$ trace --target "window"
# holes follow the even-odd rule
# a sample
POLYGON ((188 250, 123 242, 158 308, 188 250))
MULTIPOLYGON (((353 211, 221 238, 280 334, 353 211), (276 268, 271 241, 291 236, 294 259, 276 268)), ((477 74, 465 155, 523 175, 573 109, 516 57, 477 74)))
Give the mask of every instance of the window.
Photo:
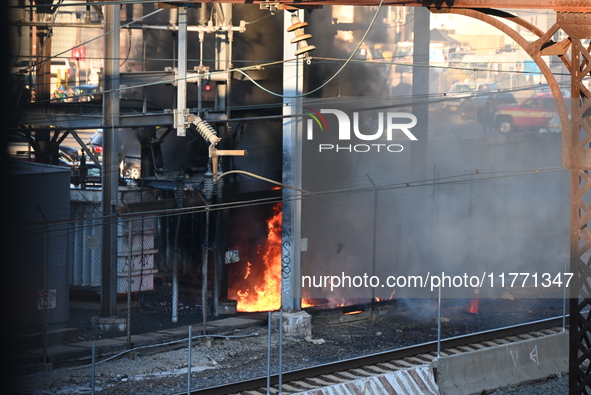
POLYGON ((555 100, 552 98, 548 98, 543 100, 542 105, 544 109, 548 109, 550 110, 557 111, 557 108, 555 100))
POLYGON ((522 106, 523 108, 534 109, 538 108, 539 104, 539 99, 532 99, 525 101, 522 106))

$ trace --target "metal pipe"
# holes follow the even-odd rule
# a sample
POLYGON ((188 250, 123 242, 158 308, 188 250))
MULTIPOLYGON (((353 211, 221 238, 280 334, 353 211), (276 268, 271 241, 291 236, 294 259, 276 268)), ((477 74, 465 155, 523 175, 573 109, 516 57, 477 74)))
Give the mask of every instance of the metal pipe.
POLYGON ((95 23, 79 22, 59 22, 53 23, 47 22, 15 21, 7 23, 11 26, 20 27, 38 27, 43 29, 54 28, 68 27, 69 28, 75 27, 92 28, 98 28, 102 29, 103 27, 100 22, 95 23))
MULTIPOLYGON (((142 72, 146 72, 146 66, 147 44, 147 32, 144 28, 142 31, 142 72)), ((147 86, 143 86, 142 91, 143 89, 143 95, 142 112, 143 114, 147 114, 147 86)))
MULTIPOLYGON (((200 74, 203 70, 204 45, 204 39, 205 35, 204 32, 199 32, 199 70, 200 74)), ((198 115, 201 115, 202 111, 203 104, 202 95, 203 90, 202 77, 197 78, 198 96, 198 115)))
MULTIPOLYGON (((212 25, 202 26, 188 26, 186 30, 189 32, 216 33, 233 31, 236 32, 244 33, 246 29, 246 22, 241 20, 239 26, 216 26, 212 25)), ((179 30, 177 26, 150 25, 130 25, 121 28, 124 29, 144 29, 159 30, 174 31, 179 30)))
POLYGON ((187 17, 187 10, 185 7, 181 7, 178 11, 177 25, 178 33, 178 43, 177 86, 177 119, 177 136, 186 136, 186 125, 181 119, 187 111, 187 80, 187 26, 188 22, 187 17))
POLYGON ((232 75, 230 71, 234 66, 232 62, 233 53, 233 49, 234 35, 233 31, 228 31, 229 48, 228 65, 226 70, 228 71, 226 75, 226 94, 227 98, 226 109, 226 115, 229 120, 231 113, 230 107, 231 87, 232 75))

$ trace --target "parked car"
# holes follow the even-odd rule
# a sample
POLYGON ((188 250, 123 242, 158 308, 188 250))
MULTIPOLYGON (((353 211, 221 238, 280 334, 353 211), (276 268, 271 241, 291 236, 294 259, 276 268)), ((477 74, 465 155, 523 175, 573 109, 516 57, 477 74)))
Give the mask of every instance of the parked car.
MULTIPOLYGON (((136 179, 141 177, 141 167, 139 158, 126 157, 121 166, 121 177, 128 179, 136 179)), ((90 150, 97 158, 99 162, 103 161, 103 129, 97 129, 97 131, 89 140, 87 144, 90 150)))
POLYGON ((74 101, 81 102, 86 102, 94 100, 100 100, 100 95, 96 93, 100 91, 98 85, 87 84, 83 85, 75 86, 72 88, 74 92, 74 101))
POLYGON ((50 71, 52 75, 56 75, 56 78, 59 72, 61 78, 65 78, 66 74, 70 74, 70 70, 71 68, 69 59, 65 58, 52 58, 51 61, 50 71))
POLYGON ((16 132, 14 133, 9 133, 7 136, 7 152, 8 156, 14 158, 27 161, 34 160, 34 153, 31 146, 29 141, 23 132, 16 132))
POLYGON ((480 123, 485 122, 494 122, 494 117, 499 105, 516 105, 517 101, 512 93, 504 91, 491 91, 476 95, 472 97, 462 98, 459 103, 458 111, 462 120, 475 120, 480 123))
POLYGON ((545 93, 541 93, 530 97, 518 105, 500 105, 495 116, 495 126, 499 132, 505 134, 513 132, 518 129, 533 130, 538 131, 546 126, 549 122, 557 113, 557 109, 556 102, 552 94, 545 93))
POLYGON ((88 141, 87 145, 90 150, 97 158, 100 163, 104 159, 102 158, 103 152, 103 129, 97 129, 97 132, 92 135, 88 141))
POLYGON ((461 98, 472 97, 481 93, 493 91, 499 91, 499 87, 492 81, 468 81, 466 82, 460 82, 454 83, 444 95, 447 99, 442 104, 442 110, 453 111, 453 112, 458 111, 461 98))
POLYGON ((102 170, 100 166, 97 166, 93 161, 84 159, 80 161, 76 162, 72 169, 71 181, 72 185, 85 187, 88 186, 93 186, 97 187, 102 185, 102 170))
POLYGON ((12 66, 11 73, 12 74, 22 73, 23 74, 27 74, 31 71, 34 75, 35 73, 35 69, 34 69, 32 61, 30 59, 26 58, 27 59, 22 59, 16 60, 12 66))
MULTIPOLYGON (((9 157, 15 158, 19 160, 28 161, 35 161, 35 153, 30 140, 21 132, 17 132, 13 133, 9 133, 8 138, 7 149, 9 157)), ((59 146, 57 165, 68 167, 71 168, 77 160, 78 152, 76 148, 63 145, 59 146)))

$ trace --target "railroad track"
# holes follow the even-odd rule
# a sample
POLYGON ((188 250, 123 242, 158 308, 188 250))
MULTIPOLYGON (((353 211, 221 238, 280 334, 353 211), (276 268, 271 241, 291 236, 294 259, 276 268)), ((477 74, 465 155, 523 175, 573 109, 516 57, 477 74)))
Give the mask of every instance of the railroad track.
MULTIPOLYGON (((313 367, 281 373, 281 380, 284 394, 321 388, 330 385, 417 366, 428 364, 437 356, 438 343, 434 341, 417 345, 313 367)), ((488 347, 555 334, 562 331, 563 318, 559 317, 487 331, 441 340, 440 347, 442 355, 453 353, 469 352, 488 347)), ((266 395, 268 377, 260 377, 248 380, 232 383, 226 385, 199 389, 191 391, 191 395, 226 395, 231 394, 254 395, 266 395)), ((273 389, 271 393, 278 393, 279 375, 275 374, 270 377, 270 383, 273 389)))

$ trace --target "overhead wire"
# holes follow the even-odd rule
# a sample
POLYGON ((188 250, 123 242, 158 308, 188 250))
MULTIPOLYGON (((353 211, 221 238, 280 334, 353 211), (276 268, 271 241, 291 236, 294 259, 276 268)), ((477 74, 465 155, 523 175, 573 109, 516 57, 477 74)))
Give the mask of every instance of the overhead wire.
MULTIPOLYGON (((259 198, 245 201, 209 204, 207 207, 201 206, 178 208, 153 211, 136 212, 128 214, 123 213, 101 217, 84 218, 73 220, 55 221, 50 223, 63 225, 80 223, 80 221, 100 219, 104 221, 111 218, 115 221, 130 221, 139 215, 144 219, 200 213, 208 211, 243 208, 283 201, 295 201, 378 191, 387 191, 403 189, 476 182, 488 180, 501 179, 516 177, 529 176, 568 171, 562 166, 525 169, 503 170, 497 171, 493 170, 485 172, 477 170, 473 172, 413 181, 401 181, 392 183, 376 184, 355 187, 339 188, 321 191, 307 191, 287 196, 259 198)), ((20 237, 24 234, 32 234, 44 232, 44 224, 32 224, 25 226, 21 226, 7 237, 20 237)), ((77 227, 89 227, 93 225, 77 225, 77 227)))
POLYGON ((270 17, 274 16, 275 14, 280 12, 284 10, 277 10, 277 12, 275 13, 268 13, 268 14, 257 19, 252 21, 249 21, 245 22, 246 25, 253 24, 263 20, 270 17))
MULTIPOLYGON (((246 73, 247 71, 258 70, 262 70, 268 67, 278 65, 295 60, 295 58, 277 61, 231 69, 227 71, 215 71, 201 74, 204 77, 210 77, 217 74, 224 74, 228 72, 238 72, 242 74, 255 85, 270 94, 277 97, 285 97, 282 95, 270 91, 259 84, 246 73)), ((488 71, 497 73, 500 70, 484 68, 472 68, 456 66, 451 66, 431 65, 412 63, 389 62, 368 60, 357 60, 353 59, 348 62, 362 63, 385 66, 399 65, 411 67, 425 67, 439 69, 449 69, 475 72, 475 73, 488 71)), ((170 79, 126 86, 118 89, 121 91, 157 85, 176 83, 184 79, 171 77, 170 79)), ((319 90, 328 84, 337 74, 335 73, 332 77, 320 86, 308 92, 298 96, 284 96, 287 98, 292 98, 306 96, 319 90)), ((517 70, 503 71, 502 72, 509 74, 543 75, 541 72, 517 70)), ((514 91, 527 90, 539 85, 546 85, 544 84, 534 84, 523 87, 498 90, 508 92, 514 91)), ((319 59, 336 62, 341 62, 346 59, 311 57, 314 59, 319 59)), ((553 73, 554 76, 570 75, 566 73, 553 73)), ((431 93, 426 95, 442 95, 443 93, 431 93)), ((342 65, 338 72, 339 74, 346 65, 342 65)), ((195 78, 192 76, 188 76, 185 79, 195 78)))
MULTIPOLYGON (((146 4, 154 4, 154 0, 107 0, 103 1, 92 1, 72 2, 68 2, 65 4, 50 4, 46 5, 40 4, 8 5, 5 7, 10 8, 26 8, 40 9, 52 7, 56 8, 63 7, 86 7, 89 3, 96 6, 115 5, 123 5, 146 4)), ((178 3, 178 0, 159 0, 158 3, 178 3)))
MULTIPOLYGON (((93 5, 110 5, 115 4, 128 5, 148 3, 153 4, 153 1, 108 1, 106 2, 93 2, 93 5)), ((427 67, 471 70, 471 68, 467 68, 452 66, 429 65, 389 62, 387 63, 381 62, 379 63, 398 65, 414 65, 420 67, 427 67)), ((365 40, 365 38, 373 25, 383 3, 383 0, 378 4, 378 8, 363 37, 359 42, 357 48, 352 54, 353 56, 358 50, 360 46, 365 40)), ((147 15, 120 26, 119 29, 124 29, 139 21, 148 17, 162 10, 163 9, 159 9, 147 15)), ((107 32, 102 35, 96 37, 86 42, 70 48, 54 56, 57 57, 71 50, 113 32, 107 32)), ((60 4, 54 4, 53 6, 57 8, 61 6, 69 7, 87 5, 87 3, 69 3, 61 4, 65 0, 60 0, 60 4)), ((246 24, 251 24, 272 16, 274 14, 270 14, 254 20, 246 22, 246 24)), ((351 55, 346 61, 349 62, 358 62, 371 63, 371 60, 354 60, 351 55)), ((386 27, 397 27, 404 26, 411 22, 412 18, 411 20, 399 25, 386 27)), ((529 71, 513 71, 517 73, 536 73, 529 71)), ((481 71, 497 71, 499 70, 485 69, 480 68, 481 71)), ((512 62, 495 61, 495 63, 503 64, 504 63, 510 63, 512 62)), ((314 57, 314 59, 331 59, 329 58, 314 57)), ((341 62, 346 59, 332 59, 341 62)), ((240 62, 240 60, 233 60, 233 62, 240 62)), ((161 3, 169 3, 169 1, 164 1, 161 3)), ((41 7, 39 4, 35 7, 41 7)), ((235 69, 234 71, 239 71, 239 69, 235 69)), ((163 60, 171 60, 169 59, 160 59, 163 60)), ((492 47, 489 49, 497 49, 492 47)), ((462 52, 466 51, 458 51, 462 52)))
MULTIPOLYGON (((384 0, 381 0, 379 5, 364 35, 357 45, 356 48, 346 60, 342 59, 319 57, 313 57, 311 59, 340 62, 345 61, 335 74, 326 81, 320 86, 308 92, 294 97, 302 97, 313 93, 321 89, 325 86, 341 73, 344 68, 351 62, 392 66, 393 65, 399 65, 415 67, 425 67, 443 69, 451 69, 469 71, 485 71, 498 72, 499 70, 494 69, 462 67, 400 62, 396 62, 392 61, 388 62, 372 60, 363 60, 353 59, 375 22, 384 0)), ((295 59, 286 59, 286 60, 270 62, 261 64, 232 69, 230 72, 238 72, 243 75, 259 88, 277 97, 288 97, 283 95, 273 92, 265 88, 248 75, 246 71, 268 67, 275 65, 279 65, 283 63, 292 61, 295 59)), ((171 78, 170 81, 163 81, 134 85, 120 88, 120 90, 126 90, 166 83, 172 83, 180 81, 180 79, 171 78)), ((52 57, 58 57, 73 49, 86 44, 113 32, 112 30, 58 54, 52 57)), ((123 25, 118 28, 123 29, 162 10, 158 9, 151 13, 123 25)), ((506 73, 541 74, 541 72, 511 70, 506 73)), ((124 4, 133 4, 125 1, 120 2, 112 1, 107 4, 119 3, 124 4)), ((247 23, 254 23, 267 17, 273 15, 269 15, 247 23)), ((72 6, 72 3, 67 3, 62 6, 72 6)), ((554 75, 563 75, 563 73, 554 73, 554 75)), ((409 24, 408 21, 403 25, 409 24)), ((33 67, 36 65, 32 65, 28 67, 33 67)))
MULTIPOLYGON (((138 22, 162 11, 164 9, 158 9, 148 14, 133 20, 117 28, 104 33, 98 36, 92 38, 82 43, 76 45, 54 55, 49 58, 46 58, 41 61, 27 67, 27 69, 35 67, 48 61, 49 59, 58 58, 74 49, 81 47, 98 39, 102 38, 119 30, 120 29, 138 22)), ((54 21, 57 16, 57 12, 54 15, 54 21)), ((120 57, 116 59, 121 60, 120 57)), ((110 58, 104 58, 110 60, 110 58)))
MULTIPOLYGON (((446 66, 428 65, 391 62, 381 62, 365 60, 353 60, 350 62, 369 63, 386 66, 395 65, 402 65, 412 67, 422 67, 451 69, 477 72, 485 71, 498 72, 498 70, 477 68, 470 68, 454 66, 446 66)), ((295 59, 286 59, 288 60, 275 61, 267 63, 231 69, 229 72, 239 72, 247 77, 246 71, 255 70, 261 70, 267 67, 281 64, 287 62, 293 61, 295 59)), ((170 79, 140 84, 131 85, 119 88, 118 91, 123 91, 145 87, 166 84, 170 84, 183 80, 180 78, 171 77, 170 79)), ((494 91, 501 92, 514 92, 532 89, 543 84, 532 83, 532 84, 516 88, 500 89, 494 91)), ((517 71, 513 70, 504 72, 508 74, 541 74, 541 72, 525 71, 517 71)), ((278 97, 283 97, 283 96, 267 90, 248 76, 249 80, 262 89, 278 97)), ((323 85, 313 90, 299 96, 292 97, 300 97, 308 95, 317 91, 326 85, 330 81, 326 81, 323 85)), ((439 92, 420 95, 422 97, 430 96, 433 97, 439 97, 446 92, 439 92)), ((206 78, 216 74, 227 73, 227 71, 214 72, 203 73, 206 78)), ((339 62, 345 59, 331 58, 321 58, 313 57, 313 59, 321 59, 339 62)), ((553 75, 568 75, 561 73, 553 73, 553 75)), ((420 96, 418 95, 404 97, 415 98, 420 96)), ((96 94, 105 93, 105 91, 97 91, 96 94)), ((263 104, 262 107, 268 107, 268 104, 263 104)), ((189 76, 184 79, 195 78, 189 76)), ((336 73, 331 79, 336 78, 336 73)), ((563 85, 567 86, 569 84, 565 83, 563 85)), ((45 101, 52 101, 50 99, 45 101)))
MULTIPOLYGON (((363 36, 358 43, 355 49, 336 73, 320 86, 304 94, 292 97, 299 97, 308 95, 317 91, 328 84, 331 81, 351 62, 360 62, 369 64, 390 65, 401 65, 417 67, 428 67, 478 71, 488 69, 473 69, 458 67, 431 65, 413 64, 397 62, 388 62, 369 60, 354 60, 353 58, 364 41, 374 24, 384 0, 381 0, 379 5, 370 23, 363 36)), ((272 92, 263 87, 247 75, 245 71, 278 65, 286 62, 293 61, 293 59, 270 62, 253 66, 248 66, 231 70, 237 71, 241 73, 255 84, 264 90, 279 97, 286 97, 272 92)), ((119 27, 120 29, 153 15, 162 9, 158 10, 139 18, 119 27)), ((157 83, 140 84, 120 89, 131 89, 139 87, 161 84, 163 82, 155 82, 157 83)), ((73 48, 83 45, 113 32, 114 31, 110 31, 92 39, 73 48)), ((313 59, 331 61, 342 61, 343 59, 314 57, 313 59)), ((121 2, 109 2, 104 4, 111 4, 115 3, 126 4, 135 4, 143 2, 129 2, 123 1, 121 2)), ((438 96, 441 94, 427 94, 422 97, 430 97, 438 96)), ((250 22, 248 23, 254 23, 270 16, 269 15, 250 22)), ((243 106, 242 109, 252 109, 257 108, 254 106, 243 106)), ((510 71, 513 73, 525 73, 532 74, 532 72, 518 71, 510 71)), ((67 52, 67 50, 53 56, 57 57, 67 52)), ((64 5, 73 6, 72 2, 64 5)), ((171 83, 179 79, 171 79, 171 83)), ((488 70, 497 72, 499 70, 488 70)), ((416 98, 416 95, 409 98, 416 98)), ((263 106, 268 108, 268 104, 263 106)))
POLYGON ((258 87, 264 91, 274 96, 282 98, 298 98, 306 96, 318 91, 324 87, 340 74, 344 68, 348 65, 351 60, 356 54, 374 25, 380 10, 381 10, 384 0, 380 0, 380 2, 372 19, 369 25, 364 34, 357 45, 355 49, 341 67, 329 78, 322 84, 316 88, 304 93, 296 95, 287 95, 279 94, 268 89, 264 87, 254 80, 250 76, 240 69, 237 70, 258 87))

